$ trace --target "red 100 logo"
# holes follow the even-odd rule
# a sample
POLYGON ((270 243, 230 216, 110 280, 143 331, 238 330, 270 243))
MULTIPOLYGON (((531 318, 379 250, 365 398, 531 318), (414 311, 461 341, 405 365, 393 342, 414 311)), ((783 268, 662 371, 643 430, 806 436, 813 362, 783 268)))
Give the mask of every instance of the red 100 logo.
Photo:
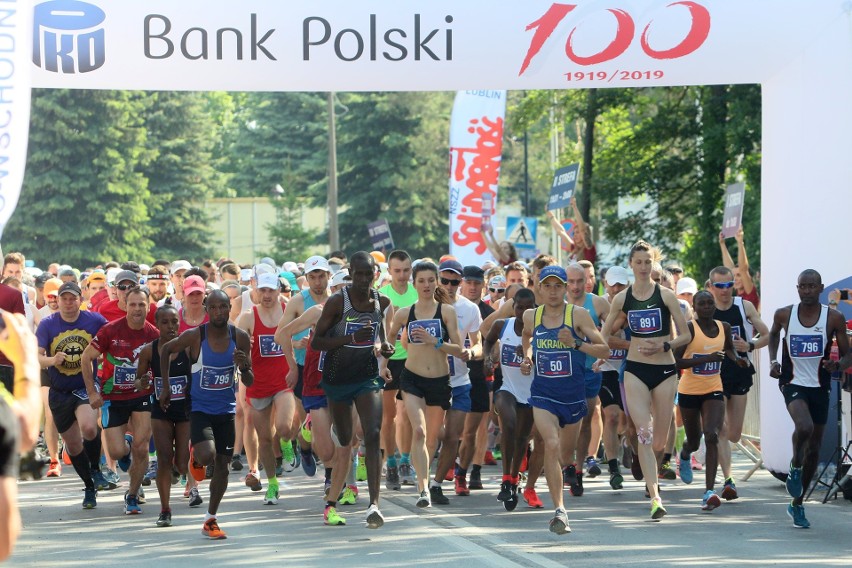
MULTIPOLYGON (((703 45, 709 35, 711 22, 709 10, 697 2, 684 0, 671 3, 666 7, 682 6, 688 8, 691 18, 691 26, 686 36, 680 43, 669 49, 655 50, 649 45, 648 35, 653 23, 653 19, 646 24, 640 39, 642 50, 650 57, 657 60, 666 60, 679 58, 691 54, 703 45)), ((588 56, 577 55, 574 49, 573 38, 578 26, 572 29, 568 36, 565 46, 565 51, 568 58, 577 65, 588 66, 608 62, 622 55, 634 41, 636 33, 636 26, 632 16, 622 9, 607 9, 615 17, 618 25, 615 37, 608 46, 599 52, 588 56)), ((541 17, 527 26, 526 31, 535 30, 534 34, 518 76, 523 74, 551 37, 558 26, 578 5, 554 3, 541 17)))

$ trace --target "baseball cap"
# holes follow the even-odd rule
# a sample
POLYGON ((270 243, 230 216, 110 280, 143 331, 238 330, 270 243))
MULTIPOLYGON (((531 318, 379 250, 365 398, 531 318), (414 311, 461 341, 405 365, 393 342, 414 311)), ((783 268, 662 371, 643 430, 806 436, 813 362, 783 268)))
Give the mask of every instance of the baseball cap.
POLYGON ((189 295, 195 292, 199 292, 203 293, 206 292, 206 286, 204 282, 200 276, 196 275, 192 275, 184 280, 183 289, 185 295, 189 295))
POLYGON ((687 293, 693 295, 697 293, 698 289, 696 281, 692 278, 686 277, 687 278, 682 278, 677 282, 676 289, 676 293, 678 295, 687 293))
POLYGON ((77 275, 72 268, 68 268, 58 271, 58 277, 66 277, 70 276, 75 278, 76 280, 77 276, 77 275))
POLYGON ((471 281, 480 282, 484 282, 484 270, 478 266, 470 265, 463 268, 462 276, 464 280, 471 281))
POLYGON ((629 274, 625 268, 618 266, 614 266, 607 269, 605 277, 606 283, 611 286, 618 284, 628 285, 629 281, 629 274))
POLYGON ((299 271, 299 269, 297 263, 290 261, 288 261, 284 263, 282 267, 283 271, 294 273, 294 274, 299 271))
POLYGON ((284 270, 279 273, 279 280, 283 282, 286 281, 289 286, 294 293, 298 290, 298 286, 297 279, 294 273, 291 271, 284 270))
POLYGON ((305 272, 306 274, 310 272, 318 270, 322 270, 327 272, 331 272, 329 267, 328 260, 322 256, 316 255, 307 259, 305 263, 305 272))
POLYGON ((330 281, 330 286, 338 286, 351 281, 351 277, 349 273, 348 269, 341 269, 334 274, 330 281))
POLYGON ((555 277, 563 283, 567 284, 567 274, 564 268, 560 266, 555 265, 551 265, 546 267, 539 272, 539 282, 544 282, 544 280, 550 277, 555 277))
POLYGON ((184 260, 175 260, 171 265, 170 271, 172 275, 176 274, 179 270, 189 270, 192 266, 188 261, 184 260))
POLYGON ((257 276, 257 289, 265 288, 278 290, 280 288, 280 284, 276 273, 264 273, 257 276))
POLYGON ((239 279, 244 282, 251 280, 252 276, 252 270, 250 269, 241 269, 239 279))
POLYGON ((133 261, 127 261, 120 266, 122 270, 126 270, 131 271, 137 273, 137 274, 141 272, 141 269, 139 264, 133 261))
POLYGON ((107 282, 107 277, 105 273, 98 271, 93 271, 87 278, 87 283, 98 282, 107 282))
POLYGON ((109 268, 106 273, 106 278, 109 285, 113 285, 115 283, 115 279, 118 273, 122 271, 118 268, 109 268))
POLYGON ((125 281, 130 281, 137 285, 139 282, 138 276, 135 272, 127 270, 120 270, 116 275, 114 282, 115 284, 119 284, 125 281))
POLYGON ((489 288, 505 288, 507 284, 505 277, 501 275, 499 275, 491 278, 489 282, 489 288))
POLYGON ((54 277, 47 280, 44 285, 43 292, 44 296, 49 296, 51 295, 58 296, 58 291, 63 284, 62 280, 54 277))
POLYGON ((370 251, 370 255, 375 259, 376 263, 381 263, 386 262, 386 258, 384 253, 380 251, 375 250, 371 252, 370 251))
POLYGON ((277 274, 278 270, 275 266, 264 263, 260 263, 253 267, 253 274, 256 278, 264 274, 277 274))
POLYGON ((260 264, 264 264, 268 265, 277 270, 278 266, 275 262, 271 257, 264 257, 260 259, 260 264))
POLYGON ((683 268, 679 265, 675 263, 666 266, 665 269, 667 271, 674 274, 683 274, 683 268))
POLYGON ((53 277, 50 273, 44 272, 36 277, 35 277, 34 281, 35 287, 40 289, 44 287, 45 283, 53 277))
POLYGON ((439 268, 439 272, 448 271, 452 271, 462 276, 464 269, 458 261, 454 259, 446 259, 441 262, 439 268))
POLYGON ((64 283, 59 287, 57 295, 61 296, 62 294, 67 293, 71 293, 79 297, 81 296, 81 290, 79 286, 74 282, 68 282, 64 283))

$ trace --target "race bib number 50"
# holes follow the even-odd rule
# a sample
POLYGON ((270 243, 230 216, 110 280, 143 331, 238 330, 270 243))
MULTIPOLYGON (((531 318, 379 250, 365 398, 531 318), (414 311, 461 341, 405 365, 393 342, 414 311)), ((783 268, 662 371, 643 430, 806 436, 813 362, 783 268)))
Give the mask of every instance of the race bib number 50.
POLYGON ((549 378, 565 378, 572 376, 572 364, 571 359, 567 352, 559 353, 554 352, 538 351, 536 354, 536 375, 549 378))

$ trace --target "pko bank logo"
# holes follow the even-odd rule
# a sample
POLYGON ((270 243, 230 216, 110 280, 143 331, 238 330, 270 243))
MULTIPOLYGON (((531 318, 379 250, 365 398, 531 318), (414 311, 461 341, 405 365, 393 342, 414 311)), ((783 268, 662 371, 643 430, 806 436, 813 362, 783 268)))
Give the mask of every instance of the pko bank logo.
POLYGON ((50 0, 36 5, 34 9, 33 32, 33 63, 44 70, 56 73, 71 74, 92 72, 103 66, 105 59, 105 32, 102 25, 106 16, 102 9, 94 5, 77 0, 50 0))

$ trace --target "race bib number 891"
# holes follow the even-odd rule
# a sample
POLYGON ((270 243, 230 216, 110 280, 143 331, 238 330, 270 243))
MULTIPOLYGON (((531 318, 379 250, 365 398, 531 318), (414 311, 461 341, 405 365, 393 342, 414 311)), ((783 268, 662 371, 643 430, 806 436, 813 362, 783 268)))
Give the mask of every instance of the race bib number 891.
POLYGON ((662 318, 660 308, 651 308, 653 309, 633 310, 629 311, 628 316, 628 322, 631 332, 641 334, 648 334, 661 331, 662 327, 662 318))

